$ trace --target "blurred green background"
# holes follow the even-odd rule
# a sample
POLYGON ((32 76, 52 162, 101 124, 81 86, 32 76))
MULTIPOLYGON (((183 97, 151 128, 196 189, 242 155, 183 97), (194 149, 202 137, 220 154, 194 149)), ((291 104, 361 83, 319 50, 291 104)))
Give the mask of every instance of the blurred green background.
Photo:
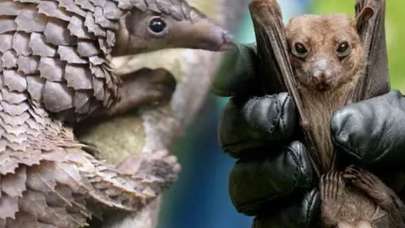
MULTIPOLYGON (((210 95, 205 105, 193 124, 189 127, 186 135, 178 143, 174 149, 183 168, 178 181, 164 196, 164 205, 161 211, 159 228, 249 228, 251 223, 251 218, 237 213, 233 207, 228 194, 228 175, 235 161, 222 152, 218 144, 216 131, 222 110, 227 100, 210 95)), ((386 23, 391 83, 393 88, 405 92, 405 41, 405 28, 405 0, 387 0, 387 12, 386 23)), ((286 21, 291 16, 307 13, 324 14, 340 12, 354 15, 354 0, 279 0, 286 21)), ((254 34, 248 10, 240 25, 239 32, 235 34, 239 42, 244 43, 254 42, 254 34)))

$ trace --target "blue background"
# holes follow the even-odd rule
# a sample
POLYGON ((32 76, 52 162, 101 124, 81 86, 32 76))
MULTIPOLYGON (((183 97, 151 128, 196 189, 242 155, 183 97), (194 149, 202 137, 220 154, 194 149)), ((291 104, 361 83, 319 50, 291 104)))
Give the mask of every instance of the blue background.
MULTIPOLYGON (((218 121, 226 100, 210 95, 201 111, 202 115, 198 115, 193 123, 189 128, 185 137, 181 139, 175 149, 176 154, 182 166, 182 170, 176 183, 164 196, 164 203, 160 215, 160 223, 159 228, 247 228, 251 226, 252 218, 239 214, 232 205, 228 193, 228 176, 235 161, 223 152, 219 146, 217 136, 218 121)), ((309 0, 281 0, 280 3, 285 17, 302 13, 307 9, 309 0)), ((238 41, 244 43, 250 43, 255 41, 253 29, 248 11, 246 11, 244 19, 240 26, 239 32, 235 35, 238 41)))

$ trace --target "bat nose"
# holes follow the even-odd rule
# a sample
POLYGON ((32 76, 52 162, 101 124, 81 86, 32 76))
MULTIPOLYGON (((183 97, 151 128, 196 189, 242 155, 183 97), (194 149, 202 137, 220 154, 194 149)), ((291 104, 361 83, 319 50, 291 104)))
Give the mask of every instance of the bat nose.
POLYGON ((312 69, 312 75, 314 80, 320 82, 326 82, 332 78, 333 74, 332 75, 331 65, 327 58, 321 58, 314 62, 312 69))
POLYGON ((314 84, 317 89, 322 91, 327 90, 330 88, 331 88, 333 81, 333 76, 331 71, 329 70, 322 70, 316 69, 318 70, 314 70, 312 76, 312 80, 314 84))
POLYGON ((318 81, 325 81, 331 78, 332 76, 331 72, 327 70, 315 70, 313 74, 314 79, 318 81))
POLYGON ((312 79, 315 84, 319 86, 320 85, 326 86, 330 86, 332 82, 333 77, 330 71, 315 71, 313 74, 312 79))

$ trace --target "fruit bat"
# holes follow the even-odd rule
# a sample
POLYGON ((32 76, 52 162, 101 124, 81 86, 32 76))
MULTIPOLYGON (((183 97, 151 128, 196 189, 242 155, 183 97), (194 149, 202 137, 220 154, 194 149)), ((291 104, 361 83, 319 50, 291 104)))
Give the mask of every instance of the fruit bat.
MULTIPOLYGON (((276 2, 272 0, 256 0, 251 3, 250 8, 255 29, 256 34, 259 65, 263 87, 262 89, 269 94, 282 91, 288 91, 295 101, 301 120, 302 125, 309 145, 313 149, 313 140, 311 134, 306 130, 308 123, 306 115, 303 110, 302 100, 297 88, 297 83, 292 65, 290 61, 289 47, 287 42, 285 29, 283 23, 280 9, 276 2)), ((383 94, 389 91, 388 74, 388 66, 384 25, 385 7, 385 2, 382 0, 359 0, 356 5, 356 10, 358 30, 363 43, 367 64, 363 75, 357 84, 354 93, 349 97, 345 103, 350 103, 383 94)), ((321 161, 316 161, 318 156, 312 156, 314 160, 315 164, 319 165, 321 161)))
MULTIPOLYGON (((342 16, 304 16, 293 19, 285 29, 280 9, 275 0, 253 0, 250 7, 256 34, 259 65, 263 89, 267 93, 286 91, 293 97, 301 120, 301 124, 314 166, 320 178, 319 188, 321 199, 321 219, 324 227, 404 227, 404 218, 403 214, 404 206, 399 197, 378 178, 366 170, 353 167, 349 167, 340 172, 336 166, 334 149, 320 144, 326 144, 331 141, 330 134, 325 134, 324 130, 319 134, 312 112, 317 112, 330 117, 329 102, 334 102, 343 98, 341 105, 348 104, 389 92, 388 77, 388 67, 384 26, 385 8, 385 0, 358 0, 356 6, 356 23, 352 24, 342 16), (321 46, 328 42, 324 39, 331 39, 337 43, 338 36, 330 38, 329 34, 338 33, 341 28, 351 30, 348 34, 354 31, 354 45, 361 43, 361 50, 356 57, 365 60, 364 70, 357 70, 358 78, 353 81, 348 81, 352 87, 343 94, 339 94, 333 99, 318 100, 324 95, 331 85, 339 89, 346 85, 334 84, 333 78, 329 79, 331 72, 335 69, 323 69, 327 67, 332 68, 334 63, 330 61, 324 55, 334 55, 337 60, 335 64, 340 65, 344 64, 345 58, 355 51, 356 47, 350 47, 350 43, 346 42, 338 43, 338 47, 332 46, 333 51, 329 52, 314 50, 315 55, 323 55, 312 64, 306 64, 315 69, 304 70, 296 68, 304 64, 311 48, 316 45, 321 46), (292 36, 302 36, 306 29, 310 30, 307 35, 322 37, 307 42, 313 46, 305 47, 305 41, 292 43, 292 36), (307 99, 308 91, 301 87, 313 86, 315 96, 307 99), (310 103, 321 103, 317 110, 310 109, 310 103)), ((326 131, 330 131, 328 118, 318 118, 318 121, 326 131)), ((343 74, 331 75, 337 77, 342 77, 344 73, 343 74)), ((340 90, 335 89, 332 93, 340 90)))

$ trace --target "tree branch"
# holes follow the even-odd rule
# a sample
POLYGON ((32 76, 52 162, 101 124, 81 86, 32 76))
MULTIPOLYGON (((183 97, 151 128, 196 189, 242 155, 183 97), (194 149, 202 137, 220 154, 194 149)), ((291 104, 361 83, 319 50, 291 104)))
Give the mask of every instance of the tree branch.
MULTIPOLYGON (((135 113, 130 113, 90 127, 79 135, 80 140, 96 145, 101 151, 99 157, 117 165, 126 158, 131 156, 138 159, 148 158, 153 155, 158 159, 167 160, 174 166, 178 166, 173 156, 163 153, 155 153, 159 151, 169 151, 175 140, 184 130, 195 114, 200 108, 208 92, 223 54, 204 51, 188 50, 167 50, 153 53, 139 55, 132 57, 118 58, 113 61, 117 68, 117 72, 122 74, 136 71, 142 68, 158 69, 165 68, 176 78, 177 86, 170 102, 166 105, 151 109, 139 110, 135 113)), ((231 18, 240 18, 246 4, 244 0, 194 0, 189 2, 229 28, 235 28, 237 20, 231 18)), ((123 217, 115 215, 110 216, 103 224, 103 228, 151 228, 156 226, 160 203, 158 199, 141 212, 133 215, 123 217)))

